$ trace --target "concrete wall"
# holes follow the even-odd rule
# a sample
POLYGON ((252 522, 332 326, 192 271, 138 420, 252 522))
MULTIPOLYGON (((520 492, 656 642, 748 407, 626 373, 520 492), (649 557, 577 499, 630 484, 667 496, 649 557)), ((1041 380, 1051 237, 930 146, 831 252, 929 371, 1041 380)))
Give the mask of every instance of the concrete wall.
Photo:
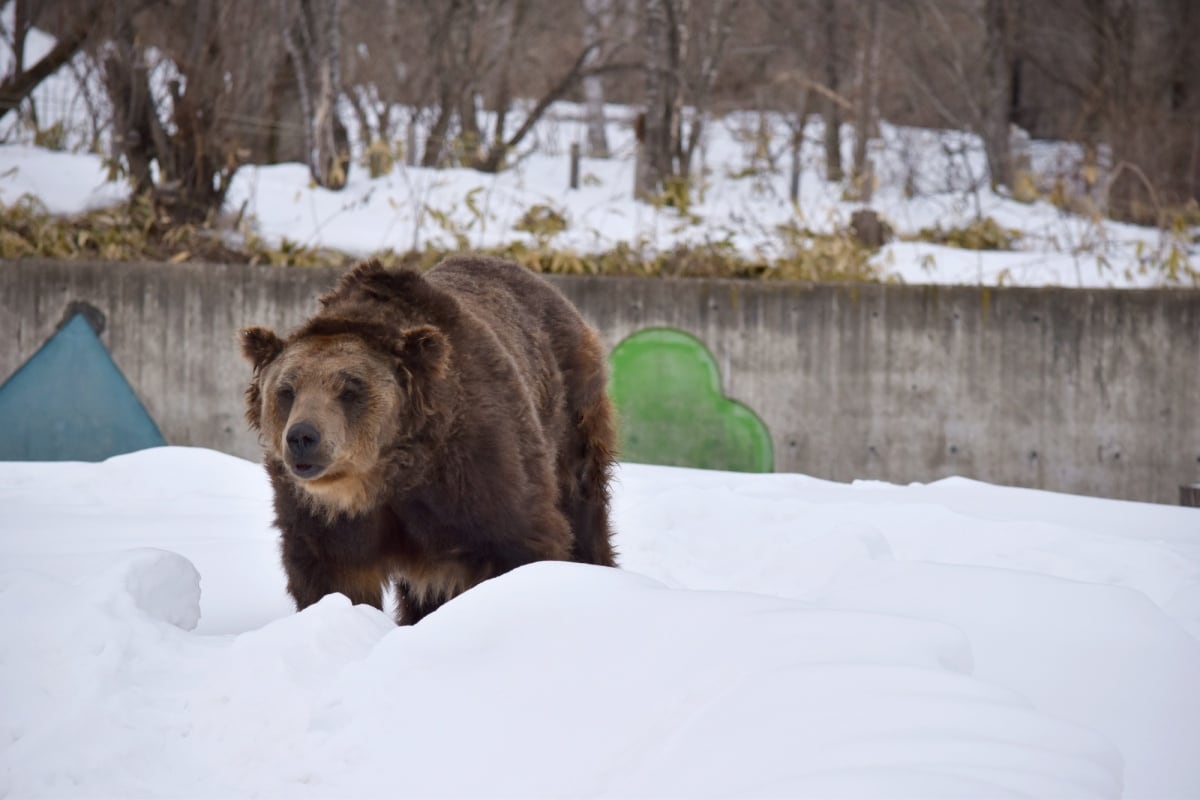
MULTIPOLYGON (((1179 485, 1200 480, 1200 292, 785 284, 687 280, 561 277, 553 279, 600 331, 610 347, 642 327, 666 325, 688 331, 708 343, 721 367, 727 394, 757 410, 772 431, 777 471, 796 471, 841 481, 872 478, 904 483, 960 474, 992 482, 1111 497, 1177 503, 1179 485)), ((258 449, 242 418, 242 391, 249 373, 236 351, 235 332, 248 323, 288 330, 309 314, 338 271, 216 265, 93 264, 70 262, 0 262, 0 380, 8 376, 49 338, 72 302, 88 302, 107 316, 103 339, 170 443, 200 445, 256 459, 258 449)))

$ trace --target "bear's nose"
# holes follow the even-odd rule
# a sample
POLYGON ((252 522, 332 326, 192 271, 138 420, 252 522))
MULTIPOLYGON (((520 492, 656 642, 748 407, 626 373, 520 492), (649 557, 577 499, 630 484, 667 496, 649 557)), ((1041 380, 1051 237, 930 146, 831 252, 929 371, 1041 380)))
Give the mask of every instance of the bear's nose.
POLYGON ((320 434, 315 427, 306 422, 301 422, 292 426, 286 433, 286 441, 293 458, 298 460, 310 455, 315 451, 321 440, 320 434))

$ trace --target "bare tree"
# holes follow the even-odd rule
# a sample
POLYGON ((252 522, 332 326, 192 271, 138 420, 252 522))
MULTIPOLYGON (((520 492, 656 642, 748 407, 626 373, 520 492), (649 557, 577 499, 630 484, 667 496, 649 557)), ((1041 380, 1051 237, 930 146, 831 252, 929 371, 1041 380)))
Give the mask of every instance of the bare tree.
POLYGON ((688 92, 687 97, 692 111, 690 128, 686 137, 680 136, 681 151, 679 155, 679 169, 682 176, 689 176, 695 151, 701 139, 711 103, 713 91, 732 31, 734 18, 741 6, 740 0, 701 0, 699 34, 693 37, 695 54, 694 66, 689 68, 684 77, 684 82, 688 92))
POLYGON ((583 67, 592 72, 582 79, 583 92, 585 99, 587 135, 587 154, 592 157, 607 158, 610 153, 607 136, 604 103, 604 89, 601 76, 594 71, 601 58, 600 46, 603 31, 611 25, 612 0, 583 0, 584 23, 583 34, 584 47, 589 51, 583 67))
POLYGON ((584 67, 592 48, 585 48, 564 75, 540 97, 514 132, 506 137, 500 135, 503 128, 499 120, 503 119, 498 111, 497 115, 498 123, 496 129, 496 134, 488 151, 473 162, 472 166, 482 171, 489 172, 498 171, 504 164, 507 155, 516 149, 553 103, 564 96, 588 72, 584 67))
POLYGON ((1200 198, 1200 4, 1193 0, 1067 0, 1039 5, 1020 0, 579 0, 289 0, 172 0, 164 14, 165 0, 10 0, 12 65, 0 81, 0 119, 19 106, 32 114, 29 96, 39 81, 80 51, 100 65, 113 113, 111 141, 137 188, 179 219, 203 219, 215 212, 239 163, 303 160, 319 184, 341 186, 349 165, 349 143, 337 110, 340 96, 349 100, 364 147, 381 138, 391 146, 407 116, 408 156, 431 166, 455 164, 493 171, 512 163, 538 137, 536 124, 558 98, 573 98, 587 104, 589 154, 605 153, 604 100, 641 106, 636 193, 655 200, 686 186, 712 115, 741 108, 781 114, 791 132, 771 156, 793 153, 793 185, 798 183, 805 115, 810 109, 825 116, 826 177, 842 179, 841 122, 854 120, 852 187, 864 198, 871 187, 867 142, 880 121, 974 131, 982 141, 992 185, 1012 187, 1017 169, 1010 136, 1018 124, 1036 138, 1061 138, 1084 143, 1083 184, 1102 211, 1144 221, 1162 220, 1169 207, 1200 198), (29 65, 23 42, 34 25, 57 37, 51 53, 29 65))
POLYGON ((1163 224, 1168 209, 1200 198, 1200 100, 1194 91, 1200 66, 1194 43, 1200 34, 1200 7, 1183 0, 1071 0, 1051 7, 1039 26, 1026 28, 1019 56, 1030 68, 1032 79, 1022 83, 1022 102, 1042 111, 1028 120, 1040 136, 1072 139, 1084 145, 1084 163, 1078 177, 1085 197, 1096 210, 1119 218, 1163 224))
POLYGON ((209 61, 218 61, 221 45, 216 22, 217 10, 211 2, 202 2, 190 37, 179 37, 175 48, 167 41, 179 77, 168 81, 168 97, 161 103, 169 109, 169 127, 159 115, 159 100, 153 96, 148 79, 150 68, 141 35, 142 29, 126 3, 119 3, 112 42, 103 55, 104 77, 114 111, 114 145, 129 165, 136 192, 151 191, 157 206, 179 222, 203 221, 220 208, 236 165, 236 155, 219 147, 211 134, 221 112, 222 76, 209 68, 209 61), (157 178, 151 173, 151 161, 160 165, 157 178))
MULTIPOLYGON (((456 162, 488 173, 502 169, 554 102, 567 96, 584 80, 631 67, 614 60, 621 48, 606 47, 602 37, 585 43, 563 37, 550 10, 564 8, 547 0, 423 0, 430 47, 437 65, 432 80, 431 104, 437 111, 428 135, 422 162, 425 166, 439 166, 452 156, 456 162), (492 112, 490 132, 482 131, 477 110, 481 101, 484 108, 492 112), (513 125, 512 115, 520 98, 532 101, 522 119, 513 125), (452 150, 448 145, 456 122, 458 134, 452 150)), ((582 9, 570 5, 572 11, 579 14, 582 9)))
POLYGON ((16 0, 14 7, 14 26, 12 43, 14 58, 9 71, 0 82, 0 119, 18 107, 28 98, 40 83, 64 65, 79 52, 96 32, 104 7, 100 2, 88 2, 65 22, 53 48, 27 70, 24 62, 26 37, 35 20, 34 11, 29 0, 16 0))
POLYGON ((97 54, 113 111, 113 152, 128 164, 137 192, 150 194, 160 211, 179 223, 210 220, 220 209, 234 174, 262 133, 266 90, 270 84, 261 77, 272 74, 284 53, 277 38, 270 37, 272 14, 268 7, 229 0, 191 0, 187 26, 179 25, 173 16, 149 12, 135 0, 120 0, 106 5, 106 21, 98 36, 97 54), (155 67, 168 74, 165 93, 155 94, 148 76, 155 67))
POLYGON ((340 189, 345 185, 349 166, 349 149, 347 133, 337 113, 337 103, 341 95, 340 68, 340 0, 279 0, 281 34, 293 68, 303 117, 306 161, 314 181, 325 188, 340 189))
MULTIPOLYGON (((358 133, 364 148, 377 139, 388 143, 395 137, 404 118, 401 106, 407 106, 408 119, 418 118, 433 104, 434 54, 430 46, 426 17, 419 5, 410 0, 357 0, 342 8, 342 72, 346 97, 358 121, 358 133)), ((406 154, 411 160, 419 154, 419 147, 415 141, 406 154)))
POLYGON ((996 189, 1002 186, 1012 190, 1014 174, 1012 159, 1010 126, 1014 43, 1013 39, 1016 14, 1015 0, 985 0, 983 11, 984 49, 983 61, 985 66, 984 97, 979 117, 974 126, 981 136, 988 162, 991 186, 996 189))
POLYGON ((645 0, 643 5, 644 77, 644 109, 639 119, 637 164, 635 170, 635 195, 641 199, 649 200, 661 195, 668 178, 675 175, 674 154, 677 150, 674 137, 679 127, 679 91, 678 74, 674 67, 678 60, 679 46, 677 29, 673 26, 675 9, 672 0, 645 0))
POLYGON ((793 106, 793 111, 785 117, 789 130, 788 152, 790 157, 789 162, 789 171, 788 194, 790 202, 794 204, 798 203, 802 166, 802 152, 810 92, 808 85, 803 83, 796 89, 797 98, 793 106))
POLYGON ((825 40, 824 73, 824 83, 827 90, 824 107, 825 126, 826 180, 840 182, 844 176, 842 164, 840 131, 841 121, 841 106, 836 97, 840 89, 840 76, 839 61, 841 53, 839 31, 839 22, 836 0, 821 0, 820 9, 820 21, 825 40))
POLYGON ((864 24, 859 25, 858 90, 857 94, 852 175, 853 187, 858 199, 865 203, 870 202, 874 187, 874 174, 867 157, 867 145, 878 120, 878 76, 882 29, 880 18, 881 0, 867 0, 864 24))
POLYGON ((1164 127, 1167 134, 1166 161, 1166 195, 1169 202, 1183 205, 1189 201, 1200 202, 1200 84, 1200 46, 1200 6, 1190 0, 1173 0, 1167 4, 1167 13, 1172 21, 1171 32, 1167 38, 1169 71, 1166 82, 1167 108, 1168 118, 1164 127))
POLYGON ((981 137, 987 159, 991 184, 1011 186, 1010 134, 1012 49, 1013 0, 904 0, 904 14, 899 17, 907 24, 892 37, 898 60, 905 68, 903 89, 910 104, 926 109, 925 114, 934 124, 950 128, 970 130, 981 137))
POLYGON ((687 192, 693 158, 702 138, 723 61, 733 33, 734 21, 742 4, 736 0, 645 0, 642 7, 643 79, 643 110, 639 119, 638 158, 635 173, 635 194, 642 199, 657 199, 666 189, 679 188, 687 192), (686 132, 683 111, 685 104, 691 109, 686 132))
POLYGON ((429 32, 431 51, 434 55, 435 61, 437 116, 427 135, 423 150, 422 166, 429 167, 437 166, 443 161, 447 134, 458 104, 456 94, 461 92, 464 80, 458 75, 466 69, 456 61, 462 50, 462 46, 455 47, 455 41, 462 39, 461 28, 470 22, 466 16, 469 12, 468 3, 463 0, 448 0, 442 4, 435 0, 425 0, 421 5, 429 32))

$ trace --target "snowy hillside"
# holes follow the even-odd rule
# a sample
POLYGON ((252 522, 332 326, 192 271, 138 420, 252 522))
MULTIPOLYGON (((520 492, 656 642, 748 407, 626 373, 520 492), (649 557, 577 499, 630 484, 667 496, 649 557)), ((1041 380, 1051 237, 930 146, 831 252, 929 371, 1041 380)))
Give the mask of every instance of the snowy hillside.
POLYGON ((535 564, 475 588, 412 628, 397 629, 385 615, 334 596, 298 615, 289 608, 269 520, 270 491, 259 466, 210 451, 163 447, 93 464, 0 463, 0 731, 0 795, 16 797, 563 797, 891 797, 1192 798, 1200 796, 1200 641, 1200 516, 1196 510, 1072 497, 951 480, 927 486, 839 485, 793 475, 760 476, 623 465, 614 501, 622 570, 563 564, 535 564))
MULTIPOLYGON (((689 215, 633 201, 634 144, 631 108, 609 105, 607 113, 612 159, 583 159, 580 189, 568 189, 569 144, 585 140, 582 107, 558 102, 532 132, 510 168, 494 176, 467 169, 423 169, 398 163, 390 174, 371 180, 357 152, 348 185, 338 193, 312 186, 307 168, 299 164, 242 167, 235 176, 225 210, 264 240, 338 249, 356 255, 423 248, 496 247, 535 239, 514 227, 529 210, 542 205, 563 215, 568 227, 547 242, 555 248, 595 254, 623 245, 648 258, 681 245, 727 247, 747 257, 771 259, 786 255, 798 243, 795 232, 844 230, 859 204, 845 200, 846 185, 823 180, 823 123, 811 115, 805 132, 798 202, 788 201, 788 131, 781 116, 741 112, 713 119, 697 158, 702 179, 689 215)), ((1043 199, 1028 204, 999 196, 987 188, 986 163, 979 137, 953 131, 934 131, 885 125, 869 148, 879 183, 872 206, 900 235, 872 258, 884 277, 911 283, 943 283, 1136 287, 1197 285, 1200 251, 1195 231, 1168 232, 1069 213, 1043 199), (1013 232, 1012 250, 968 250, 916 239, 924 228, 956 229, 983 217, 1013 232), (1162 267, 1167 262, 1184 268, 1172 277, 1162 267)), ((71 213, 119 201, 129 193, 124 184, 109 182, 101 156, 80 152, 90 141, 106 142, 102 113, 89 108, 73 72, 60 70, 35 91, 43 127, 63 121, 65 153, 32 147, 33 133, 5 120, 0 136, 0 204, 11 204, 26 195, 38 198, 53 213, 71 213)), ((1078 173, 1080 150, 1071 144, 1034 141, 1027 148, 1031 169, 1045 186, 1078 173)), ((31 62, 50 48, 53 39, 34 29, 27 44, 26 60, 31 62)), ((853 126, 845 126, 842 139, 848 160, 853 142, 853 126)), ((91 105, 104 104, 98 84, 91 86, 91 105)), ((0 48, 0 74, 12 55, 0 48)), ((491 119, 483 112, 479 123, 486 129, 491 119)))
MULTIPOLYGON (((731 247, 744 255, 771 259, 785 255, 794 240, 779 228, 831 232, 845 227, 859 204, 842 200, 843 188, 820 177, 820 119, 811 120, 799 201, 795 207, 787 200, 787 169, 747 176, 748 146, 740 141, 736 117, 712 126, 702 198, 688 216, 632 200, 633 150, 628 124, 613 123, 614 140, 623 144, 611 160, 583 159, 581 188, 569 191, 567 144, 583 135, 570 106, 560 103, 559 116, 541 124, 539 148, 508 170, 494 176, 467 169, 432 170, 398 164, 391 174, 372 180, 361 167, 353 168, 348 186, 338 193, 312 186, 304 165, 244 166, 235 176, 226 206, 231 216, 241 213, 254 233, 277 245, 284 239, 311 247, 329 247, 360 256, 382 250, 404 251, 428 246, 484 248, 534 240, 515 226, 530 209, 543 205, 563 215, 568 227, 549 241, 552 247, 588 253, 602 252, 624 244, 648 256, 682 245, 731 247)), ((1200 248, 1182 238, 1153 229, 1069 214, 1045 201, 1022 203, 996 195, 987 188, 969 189, 945 153, 945 141, 963 136, 885 126, 885 138, 875 144, 882 185, 872 206, 905 238, 937 225, 948 230, 968 225, 980 214, 1017 233, 1013 250, 969 250, 915 239, 893 241, 872 258, 884 276, 909 283, 1115 287, 1194 286, 1193 278, 1183 273, 1172 280, 1157 267, 1174 252, 1194 269, 1200 262, 1200 248), (915 163, 920 194, 909 199, 902 194, 910 159, 915 163)), ((0 203, 13 203, 25 194, 39 198, 52 213, 71 213, 117 201, 128 193, 122 185, 108 182, 99 156, 48 151, 23 145, 0 145, 0 203)), ((966 162, 981 170, 982 151, 974 137, 967 137, 966 162)), ((615 120, 628 116, 628 109, 612 109, 615 120)))

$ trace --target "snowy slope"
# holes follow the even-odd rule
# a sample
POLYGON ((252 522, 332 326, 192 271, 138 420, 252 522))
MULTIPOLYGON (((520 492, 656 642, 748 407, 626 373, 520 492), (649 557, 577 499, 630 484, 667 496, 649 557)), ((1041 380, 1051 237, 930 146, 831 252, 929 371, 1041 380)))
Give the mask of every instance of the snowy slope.
MULTIPOLYGON (((690 215, 633 201, 634 145, 630 107, 607 107, 612 159, 583 159, 581 188, 568 190, 568 145, 585 140, 580 106, 562 101, 536 126, 509 169, 493 176, 466 169, 427 169, 399 164, 388 174, 373 180, 357 162, 343 191, 333 192, 313 186, 307 168, 299 164, 242 167, 234 176, 225 211, 248 222, 256 234, 277 245, 284 239, 310 246, 335 248, 357 256, 388 249, 399 252, 428 246, 486 248, 534 240, 514 227, 529 209, 545 205, 564 216, 569 226, 549 242, 554 247, 595 254, 624 244, 649 257, 680 245, 729 247, 748 257, 772 259, 785 255, 791 244, 779 228, 828 232, 845 228, 859 204, 845 200, 845 185, 823 180, 823 125, 814 115, 806 127, 799 196, 795 206, 788 199, 787 127, 780 116, 736 113, 711 121, 698 157, 697 173, 703 175, 690 215), (763 131, 771 160, 760 158, 763 131)), ((869 148, 879 181, 872 207, 902 235, 913 236, 923 229, 963 227, 982 215, 1021 233, 1012 251, 972 251, 920 241, 894 241, 872 258, 884 276, 909 283, 1113 287, 1196 286, 1200 250, 1195 234, 1174 234, 1066 212, 1044 200, 1023 204, 988 190, 982 141, 962 132, 914 129, 885 124, 869 148), (1172 255, 1194 272, 1168 276, 1158 267, 1172 255)), ((109 182, 99 154, 47 151, 30 145, 33 134, 7 121, 0 134, 0 203, 11 204, 26 194, 38 198, 52 213, 71 213, 116 202, 128 195, 127 185, 109 182)), ((35 93, 44 126, 65 122, 69 147, 80 149, 107 138, 99 118, 89 113, 77 80, 65 69, 51 77, 35 93)), ((1046 180, 1078 171, 1078 148, 1066 143, 1033 142, 1031 156, 1046 180)), ((51 38, 34 31, 29 59, 50 46, 51 38)), ((846 125, 842 141, 849 160, 854 130, 846 125)), ((0 50, 0 73, 11 55, 0 50)), ((93 85, 94 104, 104 101, 93 85)))
MULTIPOLYGON (((788 245, 779 225, 829 232, 847 225, 858 205, 841 199, 842 188, 821 179, 817 153, 810 153, 797 207, 788 202, 783 172, 749 179, 730 175, 745 158, 736 139, 715 125, 712 170, 693 219, 631 199, 633 164, 630 146, 610 160, 584 159, 585 184, 573 191, 566 189, 567 159, 562 153, 533 152, 505 173, 488 175, 467 169, 434 170, 398 165, 393 172, 375 180, 356 167, 344 191, 333 192, 313 186, 303 165, 245 166, 236 174, 226 204, 230 213, 243 212, 256 233, 276 245, 284 239, 314 247, 330 247, 360 256, 387 249, 399 252, 428 246, 486 248, 517 242, 534 243, 531 235, 514 228, 528 210, 539 205, 556 209, 568 222, 568 228, 549 242, 554 247, 592 254, 626 244, 649 256, 682 245, 729 245, 745 255, 773 258, 785 255, 788 245)), ((1172 280, 1151 266, 1177 247, 1194 269, 1200 268, 1200 248, 1153 229, 1067 214, 1044 201, 1024 205, 984 189, 967 193, 962 188, 934 188, 918 198, 905 198, 896 184, 883 185, 873 206, 904 235, 937 225, 948 228, 970 224, 977 210, 1022 234, 1014 251, 976 251, 919 241, 894 241, 873 257, 885 276, 909 283, 1106 287, 1194 286, 1187 274, 1172 280)), ((127 186, 108 182, 99 155, 47 151, 27 145, 0 145, 0 203, 12 203, 26 195, 36 197, 53 213, 73 213, 110 204, 127 197, 127 186)), ((933 150, 926 168, 932 172, 947 168, 933 150)), ((543 123, 569 131, 579 125, 569 120, 543 123)), ((820 121, 812 121, 810 139, 818 141, 820 121)))
POLYGON ((745 475, 623 464, 614 502, 622 570, 538 563, 477 587, 412 628, 397 629, 385 615, 334 596, 297 615, 286 598, 270 525, 270 492, 259 466, 210 451, 165 447, 91 464, 0 464, 0 761, 0 794, 17 797, 674 796, 678 797, 1200 797, 1200 683, 1200 513, 1193 510, 1001 488, 958 479, 928 485, 836 484, 795 475, 745 475))

